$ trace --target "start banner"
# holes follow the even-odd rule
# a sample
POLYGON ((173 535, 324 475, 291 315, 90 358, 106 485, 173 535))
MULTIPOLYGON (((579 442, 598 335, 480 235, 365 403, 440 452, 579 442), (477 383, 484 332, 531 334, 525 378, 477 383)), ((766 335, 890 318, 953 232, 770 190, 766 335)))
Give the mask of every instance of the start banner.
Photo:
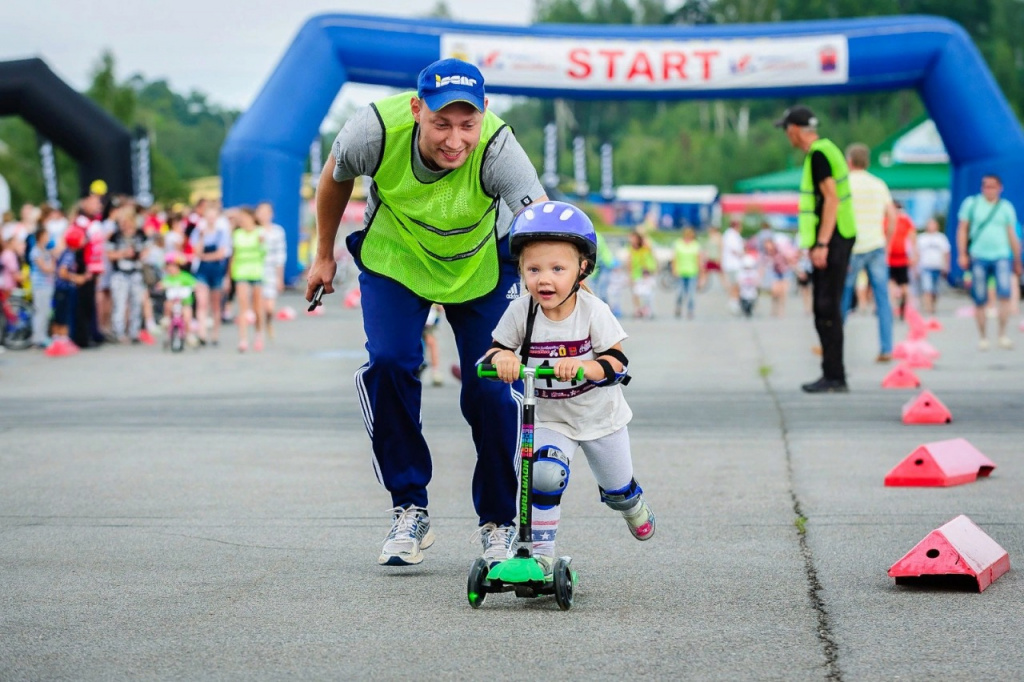
POLYGON ((712 90, 739 88, 763 88, 844 83, 848 80, 848 42, 844 35, 775 38, 672 41, 533 37, 446 33, 441 36, 441 58, 453 57, 473 63, 480 68, 488 86, 508 86, 547 89, 599 89, 633 91, 712 90))

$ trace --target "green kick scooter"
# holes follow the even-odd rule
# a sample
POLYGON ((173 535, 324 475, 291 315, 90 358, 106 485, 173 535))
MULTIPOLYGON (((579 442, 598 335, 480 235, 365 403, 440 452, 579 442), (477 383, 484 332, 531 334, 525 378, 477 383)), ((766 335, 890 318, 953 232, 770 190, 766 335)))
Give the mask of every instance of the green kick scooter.
MULTIPOLYGON (((488 593, 515 591, 516 597, 529 598, 552 595, 561 610, 568 610, 572 607, 574 591, 578 578, 576 572, 571 569, 571 557, 559 557, 554 561, 551 573, 546 573, 544 565, 532 554, 532 469, 534 457, 534 416, 536 404, 535 378, 554 378, 554 370, 550 367, 521 367, 521 377, 524 382, 524 396, 521 441, 520 507, 517 551, 514 557, 491 565, 484 557, 476 558, 470 569, 467 586, 467 598, 474 609, 480 607, 488 593)), ((497 378, 497 372, 492 364, 477 365, 477 375, 482 378, 497 378)), ((581 367, 576 379, 583 381, 583 371, 581 367)))

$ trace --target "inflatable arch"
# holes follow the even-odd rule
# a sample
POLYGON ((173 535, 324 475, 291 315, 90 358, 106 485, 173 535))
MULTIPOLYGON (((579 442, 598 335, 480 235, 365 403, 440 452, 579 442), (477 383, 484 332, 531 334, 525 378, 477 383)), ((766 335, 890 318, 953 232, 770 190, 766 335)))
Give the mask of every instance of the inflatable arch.
POLYGON ((103 179, 112 194, 133 194, 131 134, 115 119, 91 100, 74 90, 57 76, 40 58, 0 62, 0 116, 18 115, 43 135, 70 154, 78 163, 80 196, 86 195, 92 180, 103 179))
MULTIPOLYGON (((821 95, 916 88, 942 136, 951 160, 953 205, 979 189, 981 175, 991 172, 1002 176, 1006 195, 1024 214, 1024 132, 974 44, 960 26, 943 18, 916 16, 786 23, 687 27, 541 24, 529 27, 501 27, 432 20, 332 14, 314 17, 304 25, 252 105, 233 127, 220 154, 225 205, 271 200, 289 237, 288 279, 295 278, 300 184, 310 145, 341 86, 350 81, 413 89, 420 69, 440 57, 456 56, 478 64, 486 79, 488 92, 540 97, 682 99, 774 97, 796 98, 821 95)), ((828 121, 823 121, 823 134, 828 135, 828 121)))

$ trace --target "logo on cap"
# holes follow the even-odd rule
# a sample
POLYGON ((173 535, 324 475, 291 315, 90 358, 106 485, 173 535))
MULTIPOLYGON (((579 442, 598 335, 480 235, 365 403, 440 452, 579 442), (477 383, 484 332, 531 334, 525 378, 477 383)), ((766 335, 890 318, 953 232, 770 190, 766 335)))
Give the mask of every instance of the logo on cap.
POLYGON ((471 87, 475 86, 477 82, 476 79, 461 75, 455 75, 442 77, 438 74, 435 74, 435 87, 439 88, 449 85, 459 85, 471 87))

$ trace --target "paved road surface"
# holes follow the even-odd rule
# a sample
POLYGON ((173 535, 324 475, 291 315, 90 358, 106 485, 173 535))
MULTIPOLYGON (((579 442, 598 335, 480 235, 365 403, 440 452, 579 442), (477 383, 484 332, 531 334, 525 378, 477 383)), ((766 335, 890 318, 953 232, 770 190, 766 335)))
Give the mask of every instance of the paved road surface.
MULTIPOLYGON (((940 317, 946 328, 929 339, 943 355, 921 378, 954 413, 952 426, 904 426, 900 408, 915 392, 881 390, 874 321, 856 313, 848 323, 849 395, 804 396, 798 384, 817 377, 813 327, 793 298, 786 318, 742 320, 725 315, 720 293, 702 297, 697 320, 625 320, 633 381, 626 391, 636 416, 630 427, 637 473, 658 516, 658 535, 648 544, 634 541, 619 517, 601 505, 587 466, 577 466, 565 502, 559 550, 572 555, 581 579, 574 609, 561 613, 552 601, 491 594, 480 610, 469 609, 465 595, 466 572, 478 549, 469 491, 473 452, 458 410, 458 384, 425 388, 424 430, 436 456, 430 509, 438 540, 420 567, 398 570, 376 566, 390 500, 374 479, 351 376, 364 357, 359 313, 330 298, 326 315, 279 323, 276 337, 263 354, 237 354, 232 343, 175 356, 152 347, 110 347, 55 360, 30 351, 0 354, 0 680, 557 679, 830 680, 1023 679, 1024 600, 1018 568, 981 593, 896 587, 886 569, 932 530, 963 512, 1020 561, 1024 548, 1024 459, 1021 454, 1024 338, 1014 330, 1017 350, 978 352, 972 322, 954 314, 966 299, 946 297, 940 317), (990 479, 947 489, 885 488, 883 475, 922 442, 965 437, 998 464, 990 479)), ((451 338, 441 334, 447 363, 453 358, 451 338)), ((294 293, 284 303, 303 310, 294 293)))

